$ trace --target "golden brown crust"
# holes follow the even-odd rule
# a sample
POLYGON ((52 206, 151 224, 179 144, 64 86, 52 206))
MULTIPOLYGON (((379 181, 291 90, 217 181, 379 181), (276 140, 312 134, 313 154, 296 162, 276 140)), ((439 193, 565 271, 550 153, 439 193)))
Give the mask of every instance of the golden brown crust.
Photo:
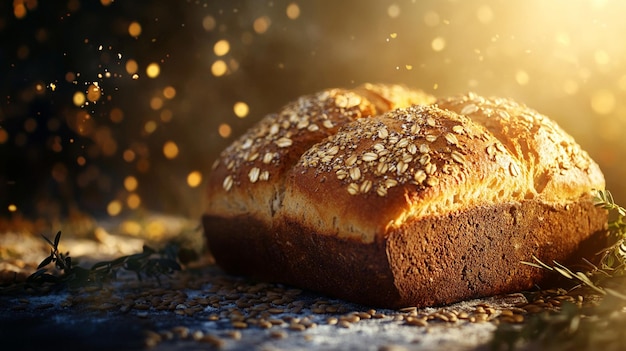
POLYGON ((315 94, 304 96, 282 108, 278 113, 268 115, 224 150, 214 164, 208 183, 209 203, 208 212, 231 216, 238 214, 253 213, 268 222, 280 205, 283 179, 290 168, 310 146, 335 133, 343 125, 361 118, 374 116, 390 109, 422 103, 432 103, 435 99, 430 95, 398 85, 383 85, 365 84, 353 90, 339 89, 328 89, 315 94))
POLYGON ((455 211, 478 205, 523 199, 527 190, 523 175, 525 168, 505 151, 500 142, 480 126, 465 117, 444 111, 434 106, 415 106, 405 109, 397 109, 377 117, 361 120, 345 126, 337 134, 310 148, 293 168, 285 193, 282 214, 316 230, 318 234, 337 235, 373 243, 376 235, 386 235, 388 227, 401 226, 407 219, 455 211), (334 206, 328 206, 328 199, 332 199, 334 206))
POLYGON ((512 155, 525 164, 528 171, 528 180, 534 196, 539 196, 545 201, 559 201, 576 199, 581 193, 581 188, 587 188, 591 185, 597 188, 604 188, 604 179, 598 166, 578 144, 552 120, 525 106, 505 98, 485 98, 471 93, 461 96, 438 99, 436 103, 439 107, 467 116, 488 130, 504 144, 512 155))
POLYGON ((505 99, 486 99, 473 94, 436 100, 424 93, 397 86, 367 84, 351 90, 331 89, 304 97, 284 107, 279 113, 267 116, 222 153, 208 181, 209 205, 204 221, 208 243, 218 263, 229 272, 297 285, 363 303, 388 306, 445 304, 467 298, 496 294, 529 288, 543 277, 542 272, 518 264, 534 255, 545 261, 564 261, 581 249, 595 250, 600 246, 583 244, 604 230, 607 212, 592 206, 591 189, 604 189, 604 179, 599 168, 575 142, 552 121, 527 107, 505 99), (354 293, 355 285, 364 292, 354 293))

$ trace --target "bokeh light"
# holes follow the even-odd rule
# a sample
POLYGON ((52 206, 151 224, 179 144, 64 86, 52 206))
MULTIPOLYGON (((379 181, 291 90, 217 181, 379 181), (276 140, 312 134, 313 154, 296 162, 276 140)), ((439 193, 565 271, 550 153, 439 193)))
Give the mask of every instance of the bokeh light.
POLYGON ((300 15, 300 8, 298 4, 296 3, 289 3, 286 9, 286 14, 288 18, 293 20, 297 19, 300 15))
POLYGON ((122 215, 133 210, 148 208, 198 217, 202 212, 203 185, 218 153, 259 119, 300 96, 328 87, 351 87, 367 82, 403 83, 442 96, 474 91, 482 95, 510 97, 554 118, 565 130, 572 134, 601 166, 607 178, 607 185, 619 202, 626 203, 626 189, 620 189, 626 170, 620 161, 626 149, 626 48, 621 44, 626 22, 622 19, 626 3, 602 0, 457 1, 419 0, 316 2, 281 0, 240 7, 226 2, 193 1, 137 3, 108 0, 36 1, 15 0, 1 4, 0 31, 6 39, 0 86, 0 153, 8 162, 0 171, 0 192, 5 203, 0 215, 9 215, 8 203, 19 204, 19 214, 49 215, 47 204, 56 203, 62 214, 75 207, 94 214, 122 215), (136 185, 130 188, 127 179, 135 179, 136 185))
POLYGON ((121 213, 122 209, 122 204, 120 201, 116 200, 115 201, 111 201, 107 206, 107 212, 109 216, 117 216, 121 213))
POLYGON ((233 110, 236 116, 240 118, 243 118, 247 116, 249 112, 249 106, 244 102, 236 102, 233 107, 233 110))
POLYGON ((223 56, 227 54, 230 50, 230 45, 228 41, 223 39, 215 43, 214 48, 214 52, 216 56, 223 56))
POLYGON ((173 159, 177 157, 179 153, 179 149, 177 144, 173 141, 169 141, 164 144, 163 149, 163 153, 167 159, 173 159))
POLYGON ((141 33, 142 29, 141 25, 137 22, 133 22, 135 21, 131 22, 128 28, 128 32, 130 36, 135 37, 139 37, 139 36, 141 33))
POLYGON ((146 71, 146 73, 148 77, 153 78, 155 78, 159 76, 160 72, 160 68, 159 64, 155 63, 151 63, 147 66, 146 71))
POLYGON ((189 187, 194 188, 198 187, 201 184, 202 180, 202 173, 199 171, 193 171, 188 174, 187 179, 187 183, 189 187))

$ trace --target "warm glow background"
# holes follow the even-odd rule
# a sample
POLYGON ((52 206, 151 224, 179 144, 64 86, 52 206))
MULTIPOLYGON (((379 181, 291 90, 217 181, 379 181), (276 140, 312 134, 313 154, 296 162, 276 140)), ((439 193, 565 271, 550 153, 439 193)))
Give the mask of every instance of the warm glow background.
POLYGON ((203 0, 142 2, 115 0, 2 1, 0 16, 0 217, 63 217, 75 210, 95 215, 123 215, 146 209, 196 217, 202 213, 204 180, 217 153, 254 122, 298 96, 329 87, 350 87, 366 82, 404 83, 441 96, 469 91, 514 98, 555 119, 586 149, 604 170, 608 186, 620 204, 626 203, 626 188, 620 181, 626 177, 626 167, 621 161, 626 151, 626 47, 624 43, 626 2, 616 0, 448 1, 421 0, 373 1, 213 1, 203 0))

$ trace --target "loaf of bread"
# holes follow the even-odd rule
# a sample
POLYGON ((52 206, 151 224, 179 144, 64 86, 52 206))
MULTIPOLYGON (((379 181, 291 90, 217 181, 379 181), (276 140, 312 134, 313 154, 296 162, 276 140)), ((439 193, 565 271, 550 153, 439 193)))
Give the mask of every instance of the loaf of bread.
POLYGON ((597 164, 556 123, 533 110, 507 99, 481 97, 474 94, 438 99, 423 92, 394 85, 365 85, 350 90, 332 89, 298 99, 275 114, 268 115, 221 153, 208 180, 208 208, 203 220, 208 245, 218 265, 229 273, 297 286, 363 304, 386 307, 446 305, 460 300, 524 290, 544 281, 547 272, 521 264, 535 256, 544 261, 565 263, 601 248, 607 213, 593 205, 592 190, 604 188, 604 178, 597 164))

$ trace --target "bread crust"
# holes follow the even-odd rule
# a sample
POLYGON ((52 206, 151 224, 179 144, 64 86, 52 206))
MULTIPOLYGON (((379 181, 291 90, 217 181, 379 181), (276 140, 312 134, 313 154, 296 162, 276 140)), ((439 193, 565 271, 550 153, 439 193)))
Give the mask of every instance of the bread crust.
POLYGON ((577 263, 580 257, 591 257, 603 247, 606 221, 603 211, 594 206, 590 197, 567 205, 553 207, 535 200, 528 200, 477 207, 464 211, 414 220, 401 227, 391 230, 385 238, 372 243, 364 243, 359 240, 319 234, 298 222, 286 220, 270 228, 252 216, 241 215, 235 218, 204 216, 204 224, 215 259, 226 272, 262 280, 289 284, 367 305, 391 308, 444 305, 463 300, 531 289, 538 285, 549 287, 554 276, 550 272, 522 264, 536 256, 547 262, 557 261, 564 264, 577 263))
POLYGON ((262 120, 222 153, 208 181, 209 206, 203 219, 208 245, 218 264, 230 273, 299 286, 360 303, 388 307, 442 305, 465 299, 528 289, 546 279, 546 272, 520 263, 536 257, 546 262, 568 262, 584 253, 588 258, 603 246, 607 212, 593 205, 592 189, 604 189, 604 178, 598 166, 556 123, 533 110, 507 99, 487 99, 473 94, 436 100, 424 93, 399 86, 365 85, 351 90, 332 89, 304 97, 262 120), (304 125, 324 125, 328 128, 308 130, 304 125))

